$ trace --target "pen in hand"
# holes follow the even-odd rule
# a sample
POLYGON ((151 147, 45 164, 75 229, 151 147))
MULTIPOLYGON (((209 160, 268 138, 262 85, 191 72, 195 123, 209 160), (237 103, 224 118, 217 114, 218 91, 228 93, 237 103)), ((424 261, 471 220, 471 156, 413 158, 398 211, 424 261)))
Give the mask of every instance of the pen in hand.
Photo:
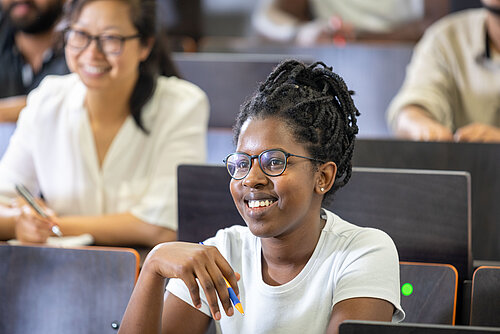
POLYGON ((225 277, 224 278, 225 282, 228 289, 229 295, 232 302, 237 310, 243 315, 244 315, 244 313, 243 308, 241 303, 237 297, 233 289, 225 277))
MULTIPOLYGON (((42 208, 35 200, 33 196, 25 186, 21 184, 18 184, 15 186, 16 190, 21 197, 23 197, 30 206, 32 208, 43 218, 47 219, 51 218, 44 212, 42 208)), ((51 228, 52 232, 59 237, 62 237, 63 235, 59 228, 60 227, 55 224, 53 224, 51 228)))
MULTIPOLYGON (((235 308, 243 315, 244 315, 244 313, 242 305, 235 293, 233 289, 225 277, 223 277, 227 286, 230 298, 235 308)), ((199 242, 199 244, 203 245, 203 242, 199 242)))

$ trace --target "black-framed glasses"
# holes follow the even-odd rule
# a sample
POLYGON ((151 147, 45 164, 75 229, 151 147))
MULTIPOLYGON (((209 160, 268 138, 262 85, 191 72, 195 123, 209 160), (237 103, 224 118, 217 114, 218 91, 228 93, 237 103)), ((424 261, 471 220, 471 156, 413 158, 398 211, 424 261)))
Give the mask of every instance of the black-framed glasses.
POLYGON ((238 180, 245 178, 249 174, 254 159, 257 158, 259 166, 264 174, 273 177, 283 174, 287 166, 288 158, 291 157, 296 157, 324 163, 325 162, 314 158, 297 155, 286 152, 280 149, 270 149, 264 151, 257 155, 250 155, 240 152, 230 154, 222 161, 225 163, 227 170, 232 178, 238 180))
POLYGON ((93 39, 97 44, 97 48, 103 53, 107 55, 118 55, 122 52, 125 41, 142 37, 139 34, 127 36, 122 36, 109 34, 95 35, 91 35, 83 31, 72 29, 70 28, 65 31, 65 42, 68 47, 78 52, 82 51, 88 47, 93 39))

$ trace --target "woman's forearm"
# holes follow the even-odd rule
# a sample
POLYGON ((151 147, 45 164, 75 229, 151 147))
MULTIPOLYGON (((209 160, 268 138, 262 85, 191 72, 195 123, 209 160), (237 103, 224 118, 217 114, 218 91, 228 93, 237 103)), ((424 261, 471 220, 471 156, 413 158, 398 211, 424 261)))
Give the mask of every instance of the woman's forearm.
POLYGON ((92 235, 96 244, 103 245, 124 246, 139 245, 152 247, 159 243, 163 242, 176 240, 176 232, 167 228, 147 223, 129 213, 123 213, 100 216, 68 216, 56 218, 64 235, 79 235, 84 233, 88 233, 92 235))
POLYGON ((165 279, 159 275, 156 274, 150 261, 146 261, 142 269, 137 283, 135 287, 124 315, 120 328, 119 333, 161 333, 161 321, 163 309, 164 292, 165 284, 165 279))

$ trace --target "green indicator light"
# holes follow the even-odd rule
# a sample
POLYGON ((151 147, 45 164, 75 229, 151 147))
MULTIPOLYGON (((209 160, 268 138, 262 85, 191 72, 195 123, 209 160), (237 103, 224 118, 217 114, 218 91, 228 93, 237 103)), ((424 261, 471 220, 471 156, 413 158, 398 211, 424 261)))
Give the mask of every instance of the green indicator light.
POLYGON ((401 291, 404 296, 410 296, 413 292, 413 288, 412 284, 408 283, 402 284, 401 291))

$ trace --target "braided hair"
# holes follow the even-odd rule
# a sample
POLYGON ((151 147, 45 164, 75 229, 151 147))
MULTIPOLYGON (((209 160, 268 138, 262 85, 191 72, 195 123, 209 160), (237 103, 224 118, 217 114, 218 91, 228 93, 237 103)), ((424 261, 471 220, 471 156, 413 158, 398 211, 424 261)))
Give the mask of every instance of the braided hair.
POLYGON ((358 132, 357 119, 359 112, 355 106, 351 96, 353 92, 349 91, 343 79, 322 62, 316 62, 309 66, 297 60, 289 60, 280 63, 260 86, 249 100, 242 105, 233 130, 235 143, 237 143, 242 126, 247 119, 275 117, 285 122, 290 128, 298 142, 304 143, 311 157, 323 161, 333 161, 337 166, 337 176, 331 190, 324 197, 330 197, 338 189, 346 184, 350 178, 352 171, 352 164, 351 160, 354 148, 355 136, 358 132))

